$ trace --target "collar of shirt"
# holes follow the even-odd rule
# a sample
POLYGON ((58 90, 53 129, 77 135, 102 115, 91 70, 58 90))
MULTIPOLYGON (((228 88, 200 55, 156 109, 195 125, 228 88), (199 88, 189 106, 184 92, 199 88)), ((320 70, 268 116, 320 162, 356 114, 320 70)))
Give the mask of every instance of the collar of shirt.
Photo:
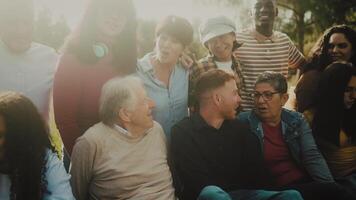
POLYGON ((142 62, 142 64, 140 66, 142 70, 142 72, 146 73, 149 72, 152 74, 154 69, 153 70, 153 66, 151 62, 151 58, 154 54, 154 52, 151 52, 147 54, 138 62, 142 62))
POLYGON ((255 30, 254 28, 252 31, 251 29, 251 33, 255 39, 259 42, 263 42, 267 40, 270 40, 271 42, 275 42, 277 38, 277 36, 274 31, 273 31, 271 36, 267 37, 268 36, 263 35, 255 30))
MULTIPOLYGON (((154 67, 152 63, 151 64, 151 59, 154 55, 155 57, 155 52, 151 52, 147 54, 141 59, 140 60, 141 64, 140 66, 142 70, 142 72, 152 74, 150 75, 154 76, 154 67)), ((180 68, 180 64, 178 63, 176 63, 173 70, 173 72, 178 65, 180 68)))
POLYGON ((113 127, 115 130, 119 132, 125 134, 123 135, 132 136, 127 130, 120 126, 116 124, 114 124, 113 127))
POLYGON ((202 130, 208 128, 208 129, 221 130, 227 121, 228 120, 224 120, 224 121, 219 129, 217 129, 209 125, 199 113, 194 113, 192 117, 194 126, 197 130, 202 130))
POLYGON ((10 57, 17 60, 17 59, 21 58, 25 58, 28 53, 29 55, 29 53, 34 46, 34 44, 35 43, 31 42, 31 46, 26 50, 23 52, 17 54, 10 51, 5 43, 0 39, 0 50, 2 54, 3 57, 3 52, 7 57, 11 58, 10 57))

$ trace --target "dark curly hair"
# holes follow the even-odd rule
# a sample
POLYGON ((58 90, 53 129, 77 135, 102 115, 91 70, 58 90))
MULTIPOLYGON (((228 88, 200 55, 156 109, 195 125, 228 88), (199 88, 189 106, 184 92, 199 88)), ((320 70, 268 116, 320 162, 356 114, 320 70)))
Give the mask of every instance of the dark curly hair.
POLYGON ((0 95, 0 116, 4 122, 5 126, 5 139, 3 149, 3 161, 6 165, 7 171, 11 180, 10 195, 10 199, 15 200, 24 200, 22 199, 38 200, 42 199, 45 192, 49 192, 46 187, 47 185, 47 181, 45 176, 46 170, 46 153, 47 149, 54 150, 50 143, 48 129, 44 121, 34 105, 27 97, 15 92, 2 92, 0 95))
POLYGON ((351 43, 352 47, 353 54, 349 61, 347 62, 351 62, 355 67, 356 65, 356 31, 354 30, 350 27, 346 25, 336 25, 326 30, 324 33, 318 40, 310 52, 308 62, 304 68, 304 72, 315 69, 321 71, 323 71, 327 66, 333 62, 329 55, 328 54, 328 46, 331 35, 335 33, 339 33, 344 34, 347 40, 351 43))
POLYGON ((356 76, 356 68, 349 63, 335 62, 328 66, 322 74, 319 85, 318 92, 316 99, 315 115, 313 120, 312 127, 314 135, 322 138, 338 146, 340 142, 339 137, 340 130, 343 129, 345 133, 354 138, 356 135, 355 117, 356 109, 356 103, 350 109, 345 109, 344 102, 344 92, 352 76, 356 76))
POLYGON ((121 33, 116 37, 112 47, 113 57, 113 66, 120 71, 128 74, 134 72, 136 68, 137 54, 136 34, 137 24, 135 8, 132 0, 89 0, 88 4, 81 22, 76 29, 68 38, 63 48, 65 52, 71 53, 78 57, 82 62, 90 64, 96 63, 100 59, 95 54, 93 50, 93 46, 96 42, 95 40, 99 25, 97 22, 101 12, 106 12, 106 10, 116 8, 117 13, 121 13, 126 20, 125 26, 121 33))

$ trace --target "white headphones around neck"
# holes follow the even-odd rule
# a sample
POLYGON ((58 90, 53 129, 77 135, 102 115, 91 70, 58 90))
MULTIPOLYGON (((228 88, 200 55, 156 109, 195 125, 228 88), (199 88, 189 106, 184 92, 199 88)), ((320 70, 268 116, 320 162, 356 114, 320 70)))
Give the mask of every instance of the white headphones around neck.
POLYGON ((92 46, 94 53, 95 54, 97 58, 101 58, 108 54, 109 50, 106 44, 98 42, 99 43, 96 43, 92 46))

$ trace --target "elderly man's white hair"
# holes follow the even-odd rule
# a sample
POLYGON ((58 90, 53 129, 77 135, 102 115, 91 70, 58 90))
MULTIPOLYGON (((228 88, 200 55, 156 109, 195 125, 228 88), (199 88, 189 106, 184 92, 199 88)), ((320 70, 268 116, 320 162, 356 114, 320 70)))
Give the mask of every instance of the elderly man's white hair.
POLYGON ((137 102, 137 93, 138 89, 143 88, 143 84, 139 78, 132 75, 121 78, 115 78, 110 80, 103 86, 101 95, 100 100, 100 105, 99 110, 100 118, 102 122, 108 125, 112 125, 117 121, 119 111, 121 108, 125 108, 131 110, 136 106, 137 102))

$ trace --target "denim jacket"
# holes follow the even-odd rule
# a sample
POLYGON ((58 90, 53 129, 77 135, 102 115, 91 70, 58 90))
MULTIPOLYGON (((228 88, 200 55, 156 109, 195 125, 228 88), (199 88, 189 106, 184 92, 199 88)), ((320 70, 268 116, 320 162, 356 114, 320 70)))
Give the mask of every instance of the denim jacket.
MULTIPOLYGON (((296 112, 284 109, 282 109, 281 120, 283 137, 289 149, 291 155, 299 167, 306 170, 308 174, 309 174, 313 181, 322 182, 334 182, 334 180, 324 158, 323 158, 316 145, 313 137, 312 132, 308 124, 301 113, 296 112)), ((259 139, 262 151, 263 151, 264 137, 262 126, 262 123, 255 113, 251 111, 241 113, 238 117, 242 122, 249 123, 251 130, 259 139)))

